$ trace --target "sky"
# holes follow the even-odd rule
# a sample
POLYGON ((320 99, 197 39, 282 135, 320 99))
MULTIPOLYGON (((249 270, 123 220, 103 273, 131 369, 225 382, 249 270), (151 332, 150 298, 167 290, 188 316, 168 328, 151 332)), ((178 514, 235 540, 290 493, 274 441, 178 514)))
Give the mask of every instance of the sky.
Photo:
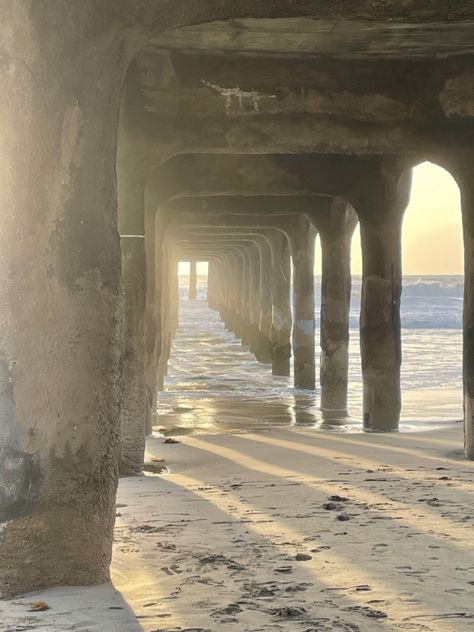
MULTIPOLYGON (((426 162, 419 165, 414 169, 411 199, 404 216, 402 239, 403 273, 407 275, 424 275, 463 274, 463 252, 460 195, 457 183, 447 171, 431 163, 426 162)), ((352 256, 352 274, 362 274, 362 264, 360 246, 360 235, 358 227, 353 237, 352 256)), ((317 261, 321 257, 318 252, 317 261)))
MULTIPOLYGON (((407 275, 426 275, 463 274, 463 252, 461 222, 460 197, 459 189, 455 181, 447 171, 431 163, 426 162, 415 167, 413 174, 413 183, 410 203, 405 213, 402 234, 403 273, 407 275)), ((360 244, 360 235, 357 227, 354 235, 352 249, 352 274, 357 275, 362 273, 362 267, 360 244)), ((315 273, 320 275, 320 248, 317 242, 315 273)), ((198 264, 198 274, 206 274, 207 264, 198 264)), ((188 264, 180 263, 180 274, 186 274, 189 268, 188 264)))

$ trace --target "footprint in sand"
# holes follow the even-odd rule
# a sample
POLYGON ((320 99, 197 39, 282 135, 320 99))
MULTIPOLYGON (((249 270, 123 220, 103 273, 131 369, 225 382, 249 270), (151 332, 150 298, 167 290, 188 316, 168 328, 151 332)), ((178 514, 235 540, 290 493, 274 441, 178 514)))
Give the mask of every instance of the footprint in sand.
POLYGON ((303 607, 286 606, 272 609, 271 608, 268 612, 274 616, 283 619, 301 619, 307 617, 308 614, 306 609, 303 607))
POLYGON ((210 615, 213 618, 219 618, 221 623, 232 623, 238 621, 234 616, 226 617, 226 615, 234 615, 242 613, 242 609, 238 603, 232 603, 227 606, 213 611, 212 611, 210 615), (226 618, 220 618, 224 616, 226 618))

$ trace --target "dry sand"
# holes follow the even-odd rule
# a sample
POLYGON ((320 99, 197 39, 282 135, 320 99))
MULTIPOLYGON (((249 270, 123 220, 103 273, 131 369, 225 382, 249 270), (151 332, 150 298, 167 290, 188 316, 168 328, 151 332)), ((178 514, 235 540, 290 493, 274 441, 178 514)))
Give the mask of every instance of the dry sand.
POLYGON ((26 630, 112 632, 239 631, 265 632, 292 631, 298 632, 411 630, 416 631, 474 631, 474 463, 461 460, 462 429, 458 423, 448 430, 391 435, 333 434, 302 430, 282 430, 254 433, 186 436, 178 444, 164 445, 161 438, 148 441, 148 454, 167 459, 171 474, 121 480, 118 497, 116 538, 112 573, 114 587, 58 589, 0 604, 1 632, 26 630), (27 613, 27 603, 42 599, 52 607, 44 613, 27 613))

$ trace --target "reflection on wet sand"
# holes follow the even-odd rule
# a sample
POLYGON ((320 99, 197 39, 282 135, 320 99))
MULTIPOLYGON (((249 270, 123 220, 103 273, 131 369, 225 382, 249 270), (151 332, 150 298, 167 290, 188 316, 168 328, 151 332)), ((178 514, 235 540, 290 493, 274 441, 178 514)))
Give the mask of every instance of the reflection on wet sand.
MULTIPOLYGON (((349 396, 352 416, 346 417, 337 412, 321 414, 318 393, 293 389, 292 377, 277 377, 272 375, 270 366, 258 363, 252 353, 232 334, 226 330, 217 313, 209 309, 204 300, 182 300, 180 311, 180 325, 174 342, 164 391, 159 396, 158 418, 155 430, 168 434, 187 434, 193 432, 221 432, 265 429, 269 427, 302 427, 340 432, 361 432, 360 378, 353 361, 349 396)), ((401 428, 407 430, 445 426, 457 417, 458 394, 447 390, 430 389, 404 392, 404 417, 401 428)))

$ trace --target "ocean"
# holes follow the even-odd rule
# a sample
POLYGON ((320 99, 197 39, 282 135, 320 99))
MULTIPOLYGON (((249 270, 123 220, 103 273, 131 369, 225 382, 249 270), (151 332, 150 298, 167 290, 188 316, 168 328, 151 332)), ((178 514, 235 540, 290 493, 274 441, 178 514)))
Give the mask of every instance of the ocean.
MULTIPOLYGON (((256 362, 254 357, 231 333, 226 331, 218 315, 206 306, 206 277, 198 277, 198 300, 187 301, 187 277, 180 276, 180 325, 175 339, 164 391, 159 394, 158 425, 173 432, 234 430, 300 424, 316 428, 327 427, 319 412, 318 393, 294 390, 291 378, 272 377, 270 367, 256 362)), ((428 429, 454 423, 462 419, 462 326, 463 276, 404 276, 402 299, 402 393, 403 397, 401 430, 428 429)), ((361 282, 360 277, 353 277, 350 318, 349 420, 332 428, 338 431, 360 431, 362 414, 362 387, 358 328, 361 282)), ((315 277, 317 332, 319 323, 320 278, 315 277)))

